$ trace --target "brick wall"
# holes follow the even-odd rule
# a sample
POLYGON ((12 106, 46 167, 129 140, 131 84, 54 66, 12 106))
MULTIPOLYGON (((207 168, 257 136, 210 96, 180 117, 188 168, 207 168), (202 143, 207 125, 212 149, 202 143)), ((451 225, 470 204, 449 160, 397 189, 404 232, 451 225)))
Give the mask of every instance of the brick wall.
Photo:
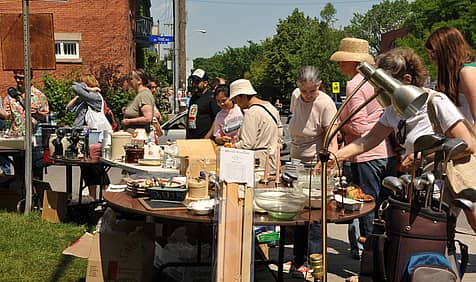
MULTIPOLYGON (((71 73, 79 71, 83 73, 90 72, 102 66, 119 65, 122 73, 127 73, 135 67, 135 45, 133 36, 134 24, 134 8, 136 0, 71 0, 65 3, 40 1, 30 1, 30 14, 37 13, 53 13, 54 27, 54 32, 67 32, 82 33, 82 38, 79 48, 81 63, 56 63, 56 70, 46 71, 53 76, 59 78, 71 73)), ((0 0, 0 13, 22 13, 22 1, 0 0)), ((15 85, 11 72, 0 70, 0 93, 4 95, 8 86, 15 85)), ((43 70, 35 70, 33 83, 41 88, 40 81, 43 70)), ((19 50, 18 55, 23 57, 23 50, 19 50)), ((0 66, 3 61, 0 57, 0 66)))

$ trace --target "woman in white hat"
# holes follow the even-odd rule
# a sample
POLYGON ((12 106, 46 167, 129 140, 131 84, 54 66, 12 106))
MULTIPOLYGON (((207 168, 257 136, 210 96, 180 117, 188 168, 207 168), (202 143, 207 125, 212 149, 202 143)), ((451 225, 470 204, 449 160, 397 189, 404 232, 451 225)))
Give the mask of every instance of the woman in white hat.
MULTIPOLYGON (((349 158, 351 171, 345 174, 350 177, 352 182, 362 188, 365 193, 370 195, 377 200, 380 194, 380 184, 385 176, 396 175, 397 159, 388 138, 371 150, 367 152, 349 158)), ((345 38, 341 40, 339 50, 334 53, 329 59, 338 63, 341 74, 351 78, 347 83, 346 88, 346 95, 350 94, 364 78, 357 70, 357 68, 361 62, 365 61, 371 64, 375 63, 373 58, 369 53, 369 46, 366 40, 355 38, 345 38)), ((377 100, 374 100, 352 117, 347 124, 342 127, 341 132, 344 138, 344 143, 348 144, 368 133, 373 126, 377 123, 384 110, 377 100)), ((348 233, 351 249, 352 258, 359 259, 362 251, 363 247, 358 241, 359 236, 366 236, 370 234, 372 228, 373 212, 367 216, 355 219, 353 223, 349 225, 348 233)), ((347 103, 340 116, 341 121, 351 114, 357 108, 374 94, 374 87, 367 81, 347 103)))
POLYGON ((269 102, 264 100, 259 99, 256 95, 257 93, 252 86, 250 81, 245 79, 238 79, 230 84, 230 99, 242 109, 247 111, 245 112, 239 135, 239 141, 232 145, 234 148, 256 150, 256 156, 260 161, 260 167, 264 167, 265 158, 267 149, 270 149, 270 171, 274 172, 276 168, 276 153, 282 137, 282 127, 279 113, 275 107, 269 102))

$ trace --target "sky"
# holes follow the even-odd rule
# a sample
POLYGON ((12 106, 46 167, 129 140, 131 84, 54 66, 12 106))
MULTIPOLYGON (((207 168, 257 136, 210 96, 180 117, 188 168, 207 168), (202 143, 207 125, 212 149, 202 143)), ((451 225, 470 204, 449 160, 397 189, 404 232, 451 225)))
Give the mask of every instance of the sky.
MULTIPOLYGON (((349 24, 354 12, 363 14, 381 0, 337 0, 333 1, 325 0, 186 0, 186 52, 187 60, 192 60, 198 57, 208 58, 228 47, 236 48, 248 45, 248 41, 259 43, 267 38, 272 37, 276 32, 276 27, 280 19, 286 19, 296 7, 307 16, 320 18, 320 12, 328 2, 332 3, 336 11, 336 20, 335 27, 340 28, 349 24)), ((159 20, 160 35, 173 35, 172 27, 173 19, 172 7, 174 0, 151 0, 152 6, 150 11, 156 25, 159 20)), ((164 45, 163 48, 170 48, 171 46, 164 45)))

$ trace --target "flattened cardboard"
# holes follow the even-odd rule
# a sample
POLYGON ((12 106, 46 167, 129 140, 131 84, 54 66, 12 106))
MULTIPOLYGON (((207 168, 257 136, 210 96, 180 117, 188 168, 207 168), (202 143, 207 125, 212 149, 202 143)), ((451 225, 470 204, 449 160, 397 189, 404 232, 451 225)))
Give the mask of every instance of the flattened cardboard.
POLYGON ((88 258, 89 256, 94 237, 94 235, 88 232, 84 233, 79 239, 66 248, 62 253, 65 255, 70 255, 82 258, 88 258))
POLYGON ((68 194, 65 192, 60 192, 48 190, 45 190, 43 196, 43 201, 42 218, 50 222, 54 223, 58 223, 65 219, 67 212, 67 204, 68 194))
POLYGON ((86 277, 86 282, 113 281, 129 281, 134 282, 147 281, 151 281, 154 252, 154 233, 153 226, 140 224, 136 222, 127 221, 115 225, 113 231, 104 233, 96 233, 94 234, 86 233, 79 239, 63 251, 63 254, 84 258, 88 258, 88 263, 86 277), (130 232, 135 229, 139 230, 130 232))

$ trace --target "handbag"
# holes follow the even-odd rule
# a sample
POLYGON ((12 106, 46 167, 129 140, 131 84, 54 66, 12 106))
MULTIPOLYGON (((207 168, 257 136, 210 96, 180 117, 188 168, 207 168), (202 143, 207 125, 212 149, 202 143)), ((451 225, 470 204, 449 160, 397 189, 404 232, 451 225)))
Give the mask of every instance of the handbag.
MULTIPOLYGON (((89 104, 88 105, 88 109, 85 115, 85 121, 89 128, 92 128, 97 130, 100 131, 102 137, 103 130, 107 130, 112 131, 112 129, 111 125, 106 117, 104 113, 103 106, 101 106, 101 111, 98 112, 91 108, 89 104)), ((101 105, 103 105, 103 99, 101 96, 101 105)))
MULTIPOLYGON (((449 189, 453 197, 465 198, 474 202, 476 201, 476 177, 474 177, 476 170, 476 158, 475 154, 472 154, 456 160, 450 160, 447 164, 446 170, 447 180, 447 184, 449 184, 450 189, 449 189)), ((435 93, 432 93, 428 101, 427 110, 428 108, 428 115, 432 124, 433 128, 436 133, 444 134, 438 121, 432 100, 435 93)), ((471 134, 476 145, 476 135, 472 127, 466 119, 462 121, 471 134)))

